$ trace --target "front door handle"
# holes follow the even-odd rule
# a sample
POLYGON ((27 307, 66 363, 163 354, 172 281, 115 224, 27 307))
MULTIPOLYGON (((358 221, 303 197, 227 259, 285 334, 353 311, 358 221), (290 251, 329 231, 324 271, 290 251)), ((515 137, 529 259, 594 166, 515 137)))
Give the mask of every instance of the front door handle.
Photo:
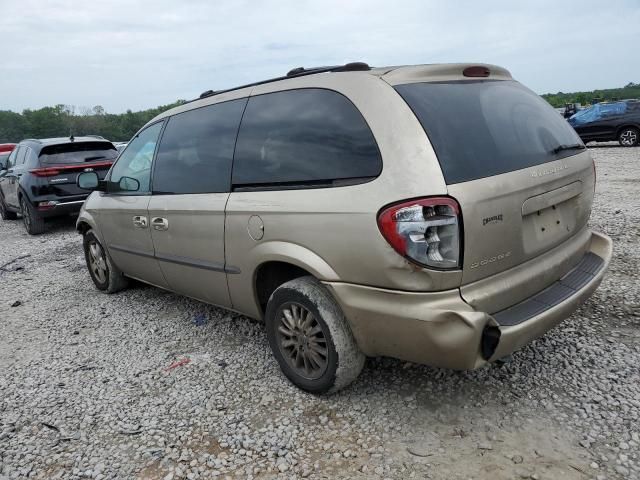
POLYGON ((147 217, 143 216, 134 216, 133 219, 133 223, 135 227, 142 228, 147 228, 148 224, 148 222, 147 217))
POLYGON ((169 228, 169 224, 167 219, 166 218, 158 217, 153 217, 151 220, 152 227, 156 230, 161 231, 167 230, 169 228))

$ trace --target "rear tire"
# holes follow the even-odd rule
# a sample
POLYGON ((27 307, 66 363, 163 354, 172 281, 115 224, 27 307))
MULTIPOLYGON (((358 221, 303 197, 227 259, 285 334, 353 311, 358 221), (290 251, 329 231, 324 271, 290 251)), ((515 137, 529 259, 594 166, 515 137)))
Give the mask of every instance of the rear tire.
POLYGON ((275 290, 271 296, 267 305, 265 320, 268 339, 272 351, 282 371, 291 382, 302 389, 315 394, 338 391, 353 382, 362 370, 365 360, 355 341, 342 311, 328 290, 315 277, 305 276, 287 282, 275 290))
POLYGON ((110 294, 120 291, 128 286, 128 280, 112 261, 95 235, 92 230, 88 230, 83 237, 83 244, 86 263, 91 277, 97 289, 110 294))
POLYGON ((0 193, 0 217, 4 220, 15 220, 17 219, 17 215, 15 212, 9 211, 5 203, 4 198, 0 193))
POLYGON ((640 140, 640 133, 637 128, 631 127, 626 127, 621 130, 618 136, 618 140, 620 145, 624 147, 632 147, 637 146, 640 140))
POLYGON ((44 218, 41 217, 29 201, 27 201, 23 195, 20 198, 21 213, 26 231, 31 235, 37 235, 43 233, 46 228, 44 218))

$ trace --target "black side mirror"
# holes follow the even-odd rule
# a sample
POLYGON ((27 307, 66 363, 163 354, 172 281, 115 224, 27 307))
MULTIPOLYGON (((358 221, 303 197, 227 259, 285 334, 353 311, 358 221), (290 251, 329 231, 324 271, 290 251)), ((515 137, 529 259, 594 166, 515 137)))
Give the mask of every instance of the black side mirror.
POLYGON ((118 183, 118 186, 121 191, 127 191, 131 192, 138 191, 140 187, 140 182, 136 179, 131 177, 123 176, 118 183))
POLYGON ((76 183, 79 188, 86 190, 94 190, 98 189, 99 183, 99 178, 96 172, 91 171, 89 172, 83 172, 78 175, 76 179, 76 183))

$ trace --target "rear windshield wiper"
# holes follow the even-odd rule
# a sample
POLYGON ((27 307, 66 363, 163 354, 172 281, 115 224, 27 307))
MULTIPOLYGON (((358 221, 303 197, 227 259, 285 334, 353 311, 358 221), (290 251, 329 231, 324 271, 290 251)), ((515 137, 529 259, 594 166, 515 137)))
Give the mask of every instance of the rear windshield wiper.
POLYGON ((586 148, 585 145, 581 144, 570 144, 568 145, 560 145, 553 149, 552 153, 556 154, 562 151, 573 150, 581 150, 586 148))

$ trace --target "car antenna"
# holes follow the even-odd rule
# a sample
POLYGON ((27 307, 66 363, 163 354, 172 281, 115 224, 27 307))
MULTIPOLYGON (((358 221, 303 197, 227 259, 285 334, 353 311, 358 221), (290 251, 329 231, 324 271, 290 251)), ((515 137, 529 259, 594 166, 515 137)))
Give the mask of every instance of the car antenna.
POLYGON ((72 130, 70 130, 70 134, 69 139, 71 142, 74 142, 75 138, 72 130))

